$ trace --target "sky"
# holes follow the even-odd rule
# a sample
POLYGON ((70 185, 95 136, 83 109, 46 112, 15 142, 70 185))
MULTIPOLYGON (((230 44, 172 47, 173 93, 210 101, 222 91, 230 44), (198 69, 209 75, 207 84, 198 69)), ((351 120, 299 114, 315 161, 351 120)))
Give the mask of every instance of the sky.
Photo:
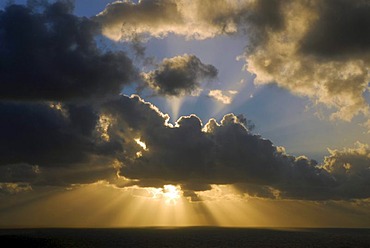
POLYGON ((0 138, 0 227, 115 227, 182 226, 299 227, 370 227, 370 97, 368 87, 370 80, 370 0, 319 0, 303 1, 281 0, 143 0, 139 1, 35 0, 0 1, 0 138))

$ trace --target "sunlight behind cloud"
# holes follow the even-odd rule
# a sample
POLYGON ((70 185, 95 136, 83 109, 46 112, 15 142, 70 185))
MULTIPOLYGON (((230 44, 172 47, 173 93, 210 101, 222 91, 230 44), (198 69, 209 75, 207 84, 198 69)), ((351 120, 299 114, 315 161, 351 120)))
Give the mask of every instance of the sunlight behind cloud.
POLYGON ((145 151, 148 151, 149 150, 144 142, 139 139, 141 138, 136 138, 138 139, 134 139, 137 144, 145 151))
POLYGON ((178 186, 170 185, 164 185, 163 195, 166 200, 167 205, 168 204, 172 204, 176 205, 177 201, 180 199, 181 195, 180 190, 182 189, 178 186))
POLYGON ((369 0, 354 1, 348 0, 273 1, 261 0, 128 0, 115 1, 103 0, 93 4, 70 0, 8 0, 6 5, 0 3, 0 80, 3 85, 0 95, 0 228, 77 227, 219 226, 264 227, 369 227, 370 221, 370 10, 369 0))
POLYGON ((160 226, 206 226, 213 225, 217 226, 266 227, 289 227, 340 226, 344 224, 348 226, 368 226, 368 219, 363 216, 369 216, 369 200, 348 202, 342 201, 329 201, 324 203, 307 201, 273 200, 258 198, 252 198, 235 197, 236 190, 228 186, 214 185, 212 190, 204 195, 212 197, 202 201, 190 202, 184 197, 177 195, 181 193, 178 186, 170 185, 155 192, 160 194, 155 198, 144 188, 137 187, 117 188, 103 181, 91 184, 76 186, 68 190, 54 189, 53 191, 39 192, 35 195, 29 195, 22 199, 7 198, 0 202, 0 210, 8 207, 9 211, 0 211, 1 226, 11 225, 39 227, 43 226, 56 227, 134 227, 160 226), (165 193, 170 199, 177 198, 177 204, 167 204, 165 193), (347 211, 356 211, 351 213, 347 211))
POLYGON ((172 96, 166 98, 167 105, 170 106, 171 110, 171 116, 173 120, 177 120, 180 116, 180 111, 184 101, 185 96, 172 96))

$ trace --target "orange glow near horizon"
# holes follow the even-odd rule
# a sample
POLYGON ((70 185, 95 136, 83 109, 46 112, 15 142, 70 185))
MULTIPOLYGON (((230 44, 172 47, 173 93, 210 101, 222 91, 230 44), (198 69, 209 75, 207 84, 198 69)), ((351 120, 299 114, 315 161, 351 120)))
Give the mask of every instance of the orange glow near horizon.
POLYGON ((180 187, 173 185, 165 185, 161 188, 141 188, 136 186, 127 188, 117 188, 104 182, 79 186, 68 190, 57 190, 47 194, 44 192, 33 196, 29 195, 19 202, 9 196, 9 200, 0 202, 0 209, 7 209, 7 211, 0 211, 1 226, 34 227, 147 227, 151 226, 166 227, 200 226, 271 227, 290 227, 357 226, 368 227, 368 220, 362 216, 370 216, 369 199, 362 202, 333 202, 321 203, 309 201, 299 201, 264 199, 234 195, 235 191, 232 187, 215 185, 212 190, 203 192, 199 195, 200 201, 192 202, 183 195, 180 187), (359 204, 363 204, 363 208, 359 208, 359 204), (347 214, 351 211, 355 214, 347 214))

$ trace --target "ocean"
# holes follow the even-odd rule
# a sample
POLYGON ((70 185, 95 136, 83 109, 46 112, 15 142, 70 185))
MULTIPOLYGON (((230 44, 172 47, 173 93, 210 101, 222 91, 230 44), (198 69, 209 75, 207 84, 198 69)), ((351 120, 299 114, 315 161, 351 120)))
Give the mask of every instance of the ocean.
POLYGON ((212 247, 216 248, 263 247, 310 247, 314 248, 325 247, 333 248, 334 247, 357 247, 370 248, 370 229, 327 228, 323 229, 276 229, 254 228, 224 228, 202 227, 187 227, 185 228, 117 228, 95 229, 83 229, 79 228, 71 229, 58 228, 54 229, 47 228, 27 229, 0 229, 0 237, 1 247, 82 247, 86 248, 93 247, 107 247, 112 248, 116 247, 155 248, 186 248, 195 248, 212 247))

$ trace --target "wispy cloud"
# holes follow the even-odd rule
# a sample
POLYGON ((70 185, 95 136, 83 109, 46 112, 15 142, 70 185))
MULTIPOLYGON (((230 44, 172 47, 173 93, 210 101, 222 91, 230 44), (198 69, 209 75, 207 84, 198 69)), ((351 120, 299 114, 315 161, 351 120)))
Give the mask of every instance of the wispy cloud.
POLYGON ((210 93, 209 91, 208 96, 224 104, 231 104, 232 102, 233 95, 237 94, 239 92, 232 90, 227 91, 217 90, 210 90, 210 93))

